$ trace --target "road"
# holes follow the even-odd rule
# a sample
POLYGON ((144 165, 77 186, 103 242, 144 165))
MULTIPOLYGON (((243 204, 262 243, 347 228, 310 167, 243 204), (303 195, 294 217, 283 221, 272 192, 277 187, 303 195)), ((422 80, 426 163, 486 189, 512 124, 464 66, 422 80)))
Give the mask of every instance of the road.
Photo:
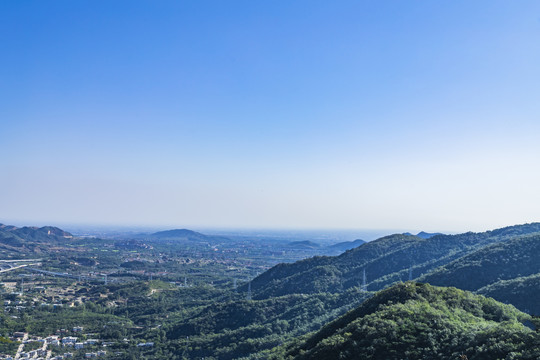
MULTIPOLYGON (((44 341, 43 345, 41 349, 42 351, 46 351, 47 349, 47 341, 44 341)), ((47 351, 47 356, 49 356, 49 352, 50 354, 51 352, 50 350, 48 353, 47 351)), ((38 357, 36 353, 36 357, 35 355, 36 359, 38 357)), ((48 360, 49 357, 47 357, 48 360)))
POLYGON ((41 264, 37 263, 33 263, 35 264, 27 264, 15 266, 7 269, 0 270, 0 273, 2 273, 19 269, 24 267, 31 266, 38 266, 41 264))
POLYGON ((16 354, 15 357, 16 360, 20 358, 21 354, 23 351, 24 347, 24 343, 28 338, 28 333, 25 333, 22 340, 21 344, 19 346, 16 354))

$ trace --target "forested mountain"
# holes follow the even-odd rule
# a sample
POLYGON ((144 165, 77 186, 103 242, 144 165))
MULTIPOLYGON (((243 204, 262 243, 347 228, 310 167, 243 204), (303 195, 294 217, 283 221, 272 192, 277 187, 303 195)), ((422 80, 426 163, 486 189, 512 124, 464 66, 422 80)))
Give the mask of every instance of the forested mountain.
POLYGON ((22 247, 24 244, 24 239, 19 236, 11 231, 7 231, 1 228, 0 229, 0 245, 4 248, 22 247))
POLYGON ((52 240, 56 240, 68 238, 73 238, 72 234, 56 227, 49 226, 39 227, 27 227, 27 226, 19 228, 11 225, 0 224, 0 236, 5 237, 11 236, 28 241, 43 242, 48 242, 52 240))
POLYGON ((361 303, 371 295, 358 289, 352 289, 340 294, 290 295, 262 300, 232 300, 221 302, 217 302, 202 308, 187 318, 178 323, 164 326, 168 339, 172 340, 167 352, 178 353, 180 348, 187 358, 200 358, 213 356, 219 359, 234 359, 267 350, 277 346, 284 342, 318 329, 326 323, 332 320, 361 303))
MULTIPOLYGON (((135 239, 71 238, 71 234, 56 228, 0 226, 0 252, 5 260, 17 258, 40 258, 40 266, 61 278, 46 278, 30 269, 6 261, 4 300, 26 299, 30 307, 15 309, 14 316, 24 312, 24 317, 5 325, 4 333, 27 328, 46 335, 66 322, 71 327, 81 322, 106 335, 111 331, 97 329, 87 310, 97 319, 118 323, 113 338, 121 340, 130 336, 137 338, 129 345, 117 345, 127 359, 147 358, 158 359, 313 359, 358 358, 358 353, 367 359, 455 359, 464 354, 469 359, 534 359, 539 345, 537 336, 528 326, 538 321, 530 315, 540 315, 540 223, 509 227, 487 232, 423 237, 401 234, 390 235, 354 248, 338 256, 317 256, 293 263, 282 263, 252 279, 259 269, 253 266, 262 259, 282 260, 285 254, 309 254, 284 242, 278 244, 209 236, 185 229, 166 231, 135 239), (452 288, 441 288, 408 281, 409 278, 440 285, 462 287, 516 306, 528 314, 486 298, 452 288), (42 308, 41 303, 53 301, 59 294, 64 298, 65 310, 42 308), (152 347, 138 349, 137 343, 153 342, 152 347), (26 292, 11 292, 24 287, 26 292)), ((293 246, 310 247, 315 243, 300 241, 293 246)))
POLYGON ((73 238, 72 234, 65 231, 59 228, 51 226, 45 226, 43 227, 27 227, 17 228, 10 231, 15 234, 27 240, 40 241, 44 242, 49 241, 53 238, 59 239, 66 238, 73 238))
POLYGON ((490 245, 458 259, 418 279, 419 281, 441 286, 453 286, 468 290, 476 290, 501 280, 508 280, 540 273, 540 235, 532 235, 490 245))
POLYGON ((540 273, 525 277, 520 277, 509 280, 501 280, 479 289, 475 292, 482 295, 491 297, 499 301, 511 304, 523 311, 540 317, 540 273))
POLYGON ((538 299, 540 295, 540 235, 531 235, 516 238, 508 241, 494 244, 483 248, 456 260, 418 279, 419 281, 441 286, 453 286, 463 289, 469 290, 492 297, 500 301, 513 304, 521 310, 538 315, 540 314, 540 303, 538 299))
POLYGON ((7 255, 13 255, 22 256, 45 251, 53 244, 65 244, 67 239, 74 237, 71 234, 56 227, 49 226, 41 227, 23 227, 19 228, 15 226, 0 224, 0 251, 7 255))
MULTIPOLYGON (((416 259, 425 260, 423 266, 437 274, 444 273, 444 269, 460 269, 464 272, 455 278, 477 282, 477 286, 502 278, 501 274, 505 272, 508 278, 539 272, 540 234, 518 235, 539 230, 537 224, 506 228, 478 234, 472 233, 451 236, 441 235, 428 239, 403 235, 392 235, 364 245, 336 257, 315 257, 292 264, 280 264, 252 281, 252 289, 256 289, 256 281, 275 274, 286 275, 293 269, 299 272, 289 275, 284 282, 279 277, 271 286, 285 284, 279 290, 288 290, 287 286, 293 287, 296 293, 280 296, 270 294, 251 301, 233 301, 209 305, 181 322, 167 329, 167 337, 174 340, 174 348, 186 348, 189 355, 195 357, 216 356, 221 359, 229 359, 245 356, 267 356, 271 348, 317 329, 351 307, 359 305, 373 293, 361 291, 361 284, 364 267, 368 274, 384 274, 376 281, 371 282, 372 289, 396 278, 385 274, 395 272, 403 279, 408 273, 407 262, 416 259), (500 263, 500 273, 491 272, 487 266, 500 263), (446 267, 438 268, 437 263, 449 262, 446 267)), ((449 359, 456 355, 467 354, 468 358, 496 358, 494 348, 480 346, 487 341, 511 348, 511 352, 524 353, 525 348, 516 340, 531 333, 517 321, 530 318, 515 309, 496 303, 492 300, 454 289, 441 289, 414 283, 382 291, 359 308, 370 307, 369 322, 361 326, 362 330, 338 330, 328 339, 308 342, 299 348, 289 347, 287 356, 300 359, 333 359, 337 350, 346 358, 359 352, 372 351, 372 358, 396 358, 403 351, 409 351, 409 359, 431 358, 436 354, 449 359), (349 339, 342 334, 355 331, 378 344, 385 344, 376 349, 354 337, 349 339), (393 329, 395 316, 402 317, 413 313, 418 314, 412 319, 403 320, 408 328, 393 329), (366 329, 379 329, 381 333, 361 333, 366 329), (400 344, 397 339, 406 338, 408 343, 400 344), (344 343, 335 348, 328 344, 338 344, 342 339, 344 343), (384 343, 387 336, 394 340, 384 343), (366 349, 357 348, 361 342, 366 349), (376 310, 382 306, 388 306, 383 310, 376 310)), ((527 277, 511 283, 497 282, 492 288, 482 288, 483 293, 492 294, 498 299, 512 303, 523 294, 533 295, 539 292, 538 277, 527 277), (517 293, 512 286, 517 286, 523 290, 517 293)), ((530 297, 515 304, 534 314, 537 306, 530 297)), ((286 355, 279 351, 278 358, 286 355)), ((415 271, 422 267, 415 265, 415 271)), ((427 276, 421 279, 428 282, 427 276)))
POLYGON ((540 232, 540 222, 531 224, 518 225, 481 233, 467 233, 456 235, 439 235, 426 239, 415 236, 400 234, 388 236, 365 244, 334 257, 315 257, 289 264, 279 264, 256 278, 252 282, 252 288, 257 298, 265 298, 295 293, 338 292, 362 284, 365 269, 369 290, 378 290, 394 282, 407 280, 410 275, 415 278, 488 245, 506 241, 520 235, 540 232))
POLYGON ((325 326, 307 339, 293 343, 275 350, 273 354, 273 359, 329 359, 425 359, 538 359, 540 355, 540 336, 522 323, 532 320, 530 316, 520 312, 511 306, 500 303, 494 300, 452 288, 441 288, 410 282, 391 287, 378 293, 357 308, 325 326))

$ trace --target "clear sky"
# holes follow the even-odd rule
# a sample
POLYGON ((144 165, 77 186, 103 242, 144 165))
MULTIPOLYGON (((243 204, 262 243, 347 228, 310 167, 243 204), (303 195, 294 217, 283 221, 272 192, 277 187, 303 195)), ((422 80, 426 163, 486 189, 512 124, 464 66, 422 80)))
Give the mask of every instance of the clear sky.
POLYGON ((313 1, 0 1, 0 222, 33 224, 62 223, 194 227, 407 229, 433 231, 477 231, 540 219, 540 1, 313 1))

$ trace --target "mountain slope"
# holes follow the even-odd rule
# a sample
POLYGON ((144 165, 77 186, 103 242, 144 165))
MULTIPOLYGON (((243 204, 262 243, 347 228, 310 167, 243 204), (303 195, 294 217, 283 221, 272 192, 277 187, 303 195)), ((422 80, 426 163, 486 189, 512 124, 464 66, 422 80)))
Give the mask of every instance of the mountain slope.
POLYGON ((502 280, 481 288, 476 291, 476 293, 494 298, 499 301, 512 304, 524 312, 538 316, 540 315, 540 273, 524 277, 520 277, 509 280, 502 280))
POLYGON ((217 302, 201 308, 189 317, 180 322, 163 328, 167 333, 167 338, 173 340, 175 345, 171 352, 184 351, 189 340, 189 348, 184 353, 187 358, 200 358, 213 356, 223 360, 236 359, 256 353, 264 349, 270 349, 285 341, 290 340, 311 331, 317 330, 323 325, 341 315, 368 298, 372 294, 352 289, 349 291, 339 294, 291 295, 263 300, 257 300, 247 301, 243 299, 238 299, 231 301, 217 302))
POLYGON ((336 257, 322 256, 315 257, 288 264, 279 264, 259 276, 252 281, 252 288, 258 298, 264 298, 292 293, 312 293, 328 291, 333 292, 342 291, 344 287, 343 282, 348 280, 344 273, 367 264, 371 259, 378 258, 386 253, 406 248, 420 239, 412 236, 394 235, 367 243, 336 257))
POLYGON ((508 280, 540 273, 540 235, 532 235, 518 238, 488 246, 454 261, 438 269, 430 274, 420 277, 419 281, 441 286, 454 286, 466 290, 475 290, 501 280, 508 280))
POLYGON ((499 303, 494 300, 452 288, 439 288, 424 284, 408 282, 394 286, 377 294, 352 311, 325 326, 312 336, 289 347, 277 349, 273 358, 298 359, 358 359, 360 354, 362 359, 458 359, 463 355, 462 359, 503 359, 507 358, 536 359, 540 356, 539 335, 521 323, 532 318, 513 307, 499 303))
POLYGON ((20 228, 13 226, 0 224, 0 251, 5 256, 22 256, 29 255, 33 253, 40 253, 48 251, 52 244, 57 245, 66 244, 66 242, 73 238, 72 234, 64 231, 56 227, 47 226, 43 227, 24 227, 20 228))
POLYGON ((364 268, 366 272, 369 290, 379 290, 392 283, 408 279, 410 269, 415 278, 488 245, 508 240, 519 235, 540 232, 540 222, 531 224, 518 225, 481 233, 468 233, 456 235, 438 235, 427 239, 401 234, 388 236, 365 244, 334 257, 316 257, 289 264, 279 264, 252 280, 252 288, 257 298, 265 298, 295 293, 338 292, 362 284, 364 268))

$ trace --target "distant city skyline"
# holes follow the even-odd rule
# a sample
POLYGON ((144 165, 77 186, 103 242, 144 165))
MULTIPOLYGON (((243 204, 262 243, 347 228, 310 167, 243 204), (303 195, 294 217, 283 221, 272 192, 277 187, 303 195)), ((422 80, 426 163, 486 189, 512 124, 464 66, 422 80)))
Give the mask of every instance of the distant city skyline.
POLYGON ((533 1, 378 2, 374 1, 221 2, 133 1, 0 2, 0 28, 3 55, 0 59, 0 189, 0 224, 95 224, 105 226, 276 229, 394 229, 452 232, 479 231, 540 220, 540 117, 540 3, 533 1))

